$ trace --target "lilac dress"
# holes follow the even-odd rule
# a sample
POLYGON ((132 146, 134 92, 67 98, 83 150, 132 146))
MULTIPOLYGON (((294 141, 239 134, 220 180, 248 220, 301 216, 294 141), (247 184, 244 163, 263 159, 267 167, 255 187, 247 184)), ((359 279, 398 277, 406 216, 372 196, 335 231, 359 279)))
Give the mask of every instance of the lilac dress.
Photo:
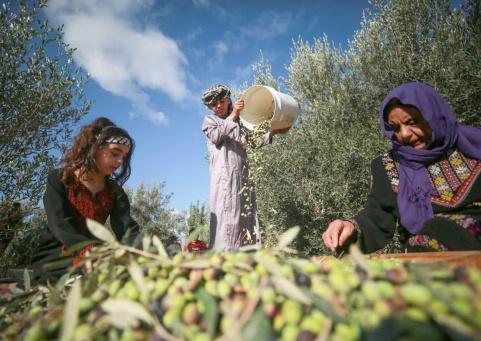
MULTIPOLYGON (((254 193, 240 193, 246 182, 248 174, 247 161, 247 156, 244 143, 245 139, 241 131, 239 124, 228 117, 224 119, 215 115, 207 115, 203 121, 202 129, 206 135, 210 170, 210 247, 220 248, 229 251, 236 250, 241 246, 254 243, 261 245, 259 225, 256 202, 254 193), (250 198, 251 205, 247 205, 250 198)), ((262 141, 263 146, 271 142, 271 134, 267 133, 262 141)))

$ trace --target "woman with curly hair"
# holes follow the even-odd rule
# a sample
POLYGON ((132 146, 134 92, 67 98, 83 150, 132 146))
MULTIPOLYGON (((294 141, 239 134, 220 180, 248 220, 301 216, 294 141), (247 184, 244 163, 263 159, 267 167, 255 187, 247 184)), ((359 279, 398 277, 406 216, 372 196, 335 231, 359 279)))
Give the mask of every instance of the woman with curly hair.
POLYGON ((113 122, 106 118, 100 117, 81 128, 71 147, 65 151, 60 161, 60 168, 51 171, 48 176, 46 192, 43 200, 48 222, 48 228, 42 231, 40 243, 33 257, 34 276, 35 280, 53 279, 65 273, 68 267, 64 266, 53 269, 47 269, 44 265, 63 257, 73 257, 73 264, 78 263, 79 258, 93 247, 96 239, 89 231, 86 225, 86 219, 92 219, 104 225, 109 215, 112 229, 118 239, 122 239, 129 230, 130 237, 138 233, 138 224, 130 217, 130 207, 127 195, 121 187, 127 180, 131 172, 130 162, 134 147, 134 141, 125 130, 116 126, 113 122), (71 247, 81 250, 76 252, 71 251, 71 247))

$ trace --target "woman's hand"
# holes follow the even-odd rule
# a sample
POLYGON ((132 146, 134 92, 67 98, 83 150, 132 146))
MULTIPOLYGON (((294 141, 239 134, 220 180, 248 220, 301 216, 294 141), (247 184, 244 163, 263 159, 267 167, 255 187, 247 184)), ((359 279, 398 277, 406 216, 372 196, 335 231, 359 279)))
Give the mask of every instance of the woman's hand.
POLYGON ((322 237, 326 247, 333 251, 338 247, 343 245, 348 238, 354 234, 355 230, 355 225, 350 221, 337 219, 331 222, 328 227, 326 231, 323 233, 322 237))
POLYGON ((235 121, 237 120, 240 114, 244 107, 244 100, 237 100, 234 104, 232 113, 231 114, 231 118, 235 121))

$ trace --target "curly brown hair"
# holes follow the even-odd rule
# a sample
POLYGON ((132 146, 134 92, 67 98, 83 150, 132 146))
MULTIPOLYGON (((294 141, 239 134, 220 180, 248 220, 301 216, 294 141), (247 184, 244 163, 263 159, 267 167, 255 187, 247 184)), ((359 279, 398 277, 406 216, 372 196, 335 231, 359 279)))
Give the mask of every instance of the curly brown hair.
POLYGON ((128 138, 130 141, 130 150, 123 160, 123 162, 119 172, 113 174, 108 178, 114 181, 121 185, 125 184, 131 173, 131 168, 130 163, 134 148, 134 141, 130 135, 123 129, 116 126, 110 119, 103 117, 99 117, 89 124, 82 127, 79 133, 75 138, 72 146, 65 151, 60 161, 60 173, 61 181, 67 185, 71 183, 73 179, 73 175, 76 170, 80 170, 80 177, 90 171, 98 172, 98 169, 95 160, 95 155, 98 148, 105 144, 110 137, 117 136, 128 138))

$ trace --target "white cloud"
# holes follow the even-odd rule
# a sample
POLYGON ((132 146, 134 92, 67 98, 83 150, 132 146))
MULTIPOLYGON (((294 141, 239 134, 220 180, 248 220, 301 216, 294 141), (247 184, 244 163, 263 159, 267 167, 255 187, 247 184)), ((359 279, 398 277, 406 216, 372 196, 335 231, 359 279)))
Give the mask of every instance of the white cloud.
POLYGON ((220 17, 225 19, 225 18, 229 17, 229 13, 226 9, 224 3, 219 4, 212 0, 192 0, 193 3, 195 7, 201 8, 220 17))
POLYGON ((140 0, 85 0, 81 1, 61 0, 50 0, 47 12, 49 19, 65 24, 65 39, 68 44, 77 49, 74 54, 75 61, 81 66, 106 90, 116 95, 128 98, 137 109, 146 117, 158 123, 165 122, 165 114, 151 107, 147 90, 162 91, 174 100, 179 101, 187 96, 186 75, 184 70, 187 60, 175 41, 166 36, 157 29, 149 28, 141 28, 131 18, 135 12, 141 12, 149 9, 151 2, 140 0))
POLYGON ((217 61, 220 62, 222 62, 224 56, 227 52, 228 51, 228 47, 226 43, 222 41, 219 41, 214 44, 214 48, 216 52, 217 61))
MULTIPOLYGON (((156 111, 149 107, 136 107, 139 113, 143 116, 147 118, 151 121, 157 124, 165 124, 169 122, 168 118, 166 116, 163 112, 159 111, 156 111)), ((129 112, 129 117, 133 119, 137 118, 140 114, 139 114, 135 112, 129 112)))
POLYGON ((210 5, 210 1, 208 0, 193 0, 194 5, 201 7, 208 7, 210 5))
POLYGON ((255 38, 261 40, 269 39, 287 33, 290 25, 292 25, 293 17, 292 13, 282 12, 267 11, 262 13, 255 20, 252 25, 246 26, 240 29, 241 33, 247 37, 251 38, 255 38))

